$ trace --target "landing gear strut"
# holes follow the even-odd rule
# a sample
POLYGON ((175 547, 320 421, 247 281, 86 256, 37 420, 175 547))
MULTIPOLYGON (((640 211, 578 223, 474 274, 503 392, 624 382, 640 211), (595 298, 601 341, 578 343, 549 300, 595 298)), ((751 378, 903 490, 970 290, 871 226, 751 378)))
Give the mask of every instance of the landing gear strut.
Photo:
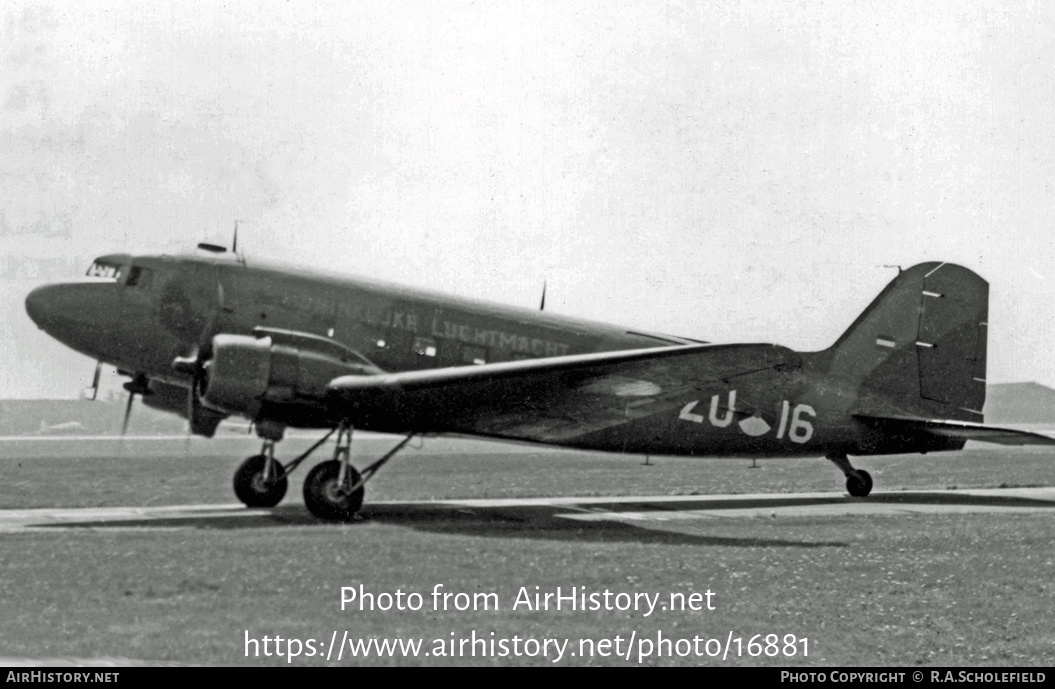
POLYGON ((846 487, 849 494, 854 497, 866 497, 871 491, 873 484, 872 478, 868 472, 864 470, 854 469, 850 463, 845 453, 836 453, 826 456, 846 475, 846 487))
POLYGON ((312 514, 322 519, 346 521, 352 519, 362 506, 365 484, 375 475, 378 470, 414 437, 411 433, 382 457, 359 473, 350 463, 350 445, 354 428, 346 420, 337 427, 338 436, 333 459, 315 466, 304 481, 303 492, 305 504, 312 514))
POLYGON ((344 421, 299 456, 284 466, 274 458, 275 438, 265 438, 261 454, 249 457, 234 474, 234 490, 237 497, 249 507, 273 507, 279 503, 287 491, 289 474, 335 433, 337 438, 333 459, 321 463, 311 470, 305 480, 303 490, 305 503, 311 513, 320 519, 346 521, 352 519, 362 506, 365 485, 379 469, 413 438, 415 434, 410 434, 379 459, 359 472, 351 465, 350 451, 353 428, 350 422, 344 421))
POLYGON ((303 495, 306 506, 311 513, 319 518, 333 520, 349 520, 361 508, 364 494, 362 476, 350 465, 350 449, 353 427, 342 423, 338 428, 338 435, 333 459, 319 464, 310 471, 303 484, 303 495))

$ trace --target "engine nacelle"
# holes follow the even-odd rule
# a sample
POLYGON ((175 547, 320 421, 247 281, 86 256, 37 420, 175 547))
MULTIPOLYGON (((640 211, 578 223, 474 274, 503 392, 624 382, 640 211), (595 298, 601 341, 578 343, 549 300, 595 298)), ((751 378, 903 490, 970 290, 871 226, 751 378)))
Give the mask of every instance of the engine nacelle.
POLYGON ((256 336, 217 334, 212 341, 212 356, 204 365, 204 374, 199 391, 204 405, 228 413, 255 417, 264 403, 319 403, 325 398, 327 385, 334 378, 344 375, 372 375, 382 372, 362 359, 353 351, 331 340, 308 334, 259 329, 256 336))

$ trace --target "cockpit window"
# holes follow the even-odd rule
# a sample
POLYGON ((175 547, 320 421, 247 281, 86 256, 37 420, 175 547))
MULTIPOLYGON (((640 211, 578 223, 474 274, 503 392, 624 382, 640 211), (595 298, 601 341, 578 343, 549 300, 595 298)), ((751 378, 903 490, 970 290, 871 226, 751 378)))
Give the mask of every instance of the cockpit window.
POLYGON ((118 264, 108 262, 100 260, 96 260, 88 270, 86 275, 90 277, 109 278, 109 279, 120 280, 122 273, 122 267, 118 264))
POLYGON ((153 271, 149 269, 138 266, 132 266, 128 272, 128 276, 125 282, 126 286, 131 287, 150 288, 152 281, 153 271))

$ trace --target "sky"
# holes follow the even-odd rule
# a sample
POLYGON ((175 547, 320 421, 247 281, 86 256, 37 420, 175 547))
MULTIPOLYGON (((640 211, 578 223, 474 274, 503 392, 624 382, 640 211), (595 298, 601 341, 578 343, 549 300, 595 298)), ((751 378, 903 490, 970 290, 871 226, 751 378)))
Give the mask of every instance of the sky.
POLYGON ((548 311, 718 342, 774 342, 801 350, 822 349, 832 343, 901 267, 934 260, 964 264, 990 281, 989 381, 1035 381, 1055 387, 1055 233, 1055 4, 1040 2, 613 2, 609 0, 502 0, 474 2, 30 2, 7 0, 0 9, 0 333, 13 349, 0 371, 0 397, 73 397, 89 383, 94 363, 45 336, 25 316, 22 300, 35 285, 78 278, 98 254, 188 251, 203 240, 228 244, 235 220, 246 258, 276 259, 514 305, 536 306, 545 280, 548 311))

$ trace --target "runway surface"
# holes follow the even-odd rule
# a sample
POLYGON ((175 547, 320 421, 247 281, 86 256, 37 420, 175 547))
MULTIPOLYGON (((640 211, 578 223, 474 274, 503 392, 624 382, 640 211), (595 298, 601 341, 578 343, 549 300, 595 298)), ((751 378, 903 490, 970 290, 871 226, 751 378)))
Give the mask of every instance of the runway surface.
MULTIPOLYGON (((916 514, 1017 513, 1055 512, 1055 487, 980 489, 917 491, 877 491, 867 498, 850 498, 845 493, 825 492, 773 494, 488 499, 428 501, 380 501, 366 504, 362 513, 363 520, 383 520, 392 515, 440 520, 479 511, 498 516, 504 514, 530 520, 534 514, 541 519, 560 518, 583 521, 623 521, 641 526, 645 523, 685 520, 873 515, 893 517, 916 514)), ((300 504, 292 503, 272 509, 248 509, 240 504, 206 504, 151 507, 47 508, 0 510, 0 533, 49 529, 170 529, 256 527, 317 523, 300 504)))

